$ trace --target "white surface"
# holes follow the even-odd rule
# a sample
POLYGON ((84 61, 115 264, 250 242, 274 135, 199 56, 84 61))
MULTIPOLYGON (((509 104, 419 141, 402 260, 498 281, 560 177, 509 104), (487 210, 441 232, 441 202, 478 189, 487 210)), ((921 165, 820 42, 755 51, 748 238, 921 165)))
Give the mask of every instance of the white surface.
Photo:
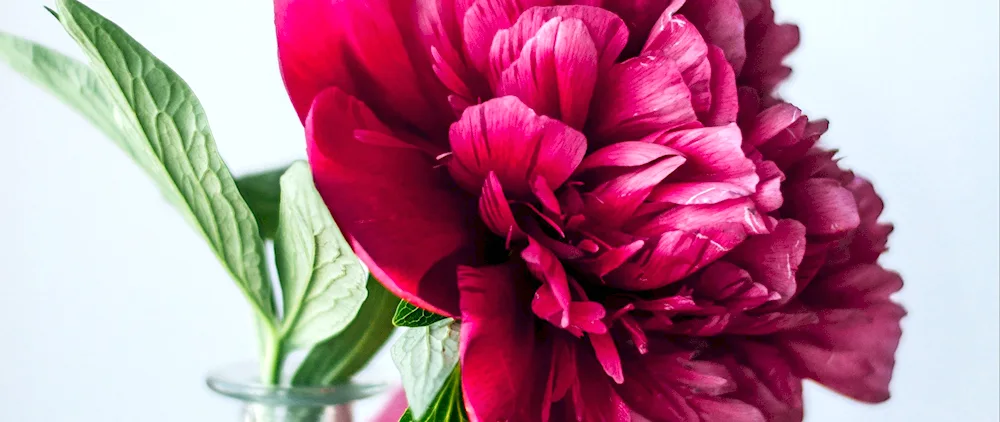
MULTIPOLYGON (((220 364, 252 358, 254 344, 244 303, 202 242, 160 198, 143 175, 81 118, 7 69, 0 66, 0 190, 0 215, 5 237, 0 244, 0 421, 33 422, 72 421, 236 421, 235 408, 202 387, 203 374, 220 364)), ((815 387, 807 388, 808 421, 999 421, 1000 373, 998 194, 998 114, 998 6, 996 0, 956 0, 945 5, 933 0, 846 0, 838 2, 776 0, 780 15, 803 26, 804 44, 792 61, 797 76, 782 92, 812 115, 829 117, 834 123, 825 143, 840 147, 847 164, 875 180, 888 205, 886 216, 898 225, 883 263, 904 273, 907 285, 901 298, 909 310, 893 388, 894 400, 877 407, 856 404, 815 387)), ((276 69, 270 1, 92 0, 88 3, 119 23, 187 79, 205 104, 222 152, 236 174, 275 165, 303 155, 300 126, 286 98, 276 69)), ((36 0, 0 0, 0 28, 76 53, 75 46, 36 0)), ((395 368, 384 359, 368 377, 390 379, 395 368)))

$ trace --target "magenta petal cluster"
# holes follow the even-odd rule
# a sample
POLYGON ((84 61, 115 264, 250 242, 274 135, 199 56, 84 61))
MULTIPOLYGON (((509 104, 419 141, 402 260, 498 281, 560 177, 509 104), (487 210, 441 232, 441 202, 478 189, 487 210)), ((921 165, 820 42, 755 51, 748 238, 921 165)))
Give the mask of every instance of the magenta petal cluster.
POLYGON ((419 307, 461 319, 461 363, 465 404, 472 421, 798 421, 803 418, 802 381, 809 378, 858 401, 886 401, 904 310, 890 298, 903 285, 899 276, 877 265, 892 226, 878 222, 883 205, 869 182, 838 166, 834 153, 816 146, 828 123, 808 119, 801 110, 775 96, 773 88, 791 73, 781 62, 798 43, 797 27, 776 24, 769 0, 275 0, 281 69, 292 101, 306 128, 309 158, 319 190, 358 255, 389 289, 419 307))

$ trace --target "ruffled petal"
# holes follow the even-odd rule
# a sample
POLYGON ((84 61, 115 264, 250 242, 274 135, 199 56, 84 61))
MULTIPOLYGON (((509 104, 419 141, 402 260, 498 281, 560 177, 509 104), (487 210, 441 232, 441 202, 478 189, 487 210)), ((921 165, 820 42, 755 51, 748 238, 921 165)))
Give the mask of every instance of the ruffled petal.
POLYGON ((466 408, 472 421, 486 422, 502 420, 532 420, 541 414, 532 388, 536 383, 533 365, 534 343, 534 322, 526 298, 520 291, 525 281, 522 267, 511 265, 480 268, 458 267, 458 282, 461 293, 461 313, 462 317, 460 351, 462 367, 462 383, 466 408))
POLYGON ((472 234, 468 228, 475 222, 475 211, 468 206, 475 203, 456 190, 445 174, 433 168, 435 162, 418 150, 376 146, 359 142, 355 137, 356 130, 388 131, 364 104, 336 88, 329 88, 317 96, 306 122, 309 157, 317 187, 345 236, 373 274, 395 294, 420 307, 448 315, 458 315, 458 293, 455 275, 456 264, 471 261, 475 254, 472 234))
POLYGON ((598 61, 598 66, 602 73, 610 68, 621 52, 627 39, 627 31, 623 22, 614 14, 604 9, 582 5, 571 5, 569 6, 535 7, 525 11, 511 28, 497 32, 490 48, 490 73, 496 76, 510 65, 521 53, 528 40, 535 36, 542 27, 553 19, 568 20, 577 20, 582 22, 594 44, 598 61))
POLYGON ((710 204, 751 195, 757 187, 759 180, 753 161, 746 157, 742 150, 742 136, 739 128, 734 123, 726 126, 662 132, 643 139, 643 141, 664 145, 681 153, 686 159, 685 165, 672 175, 671 180, 658 186, 649 200, 655 202, 666 202, 683 205, 698 204, 710 204))
POLYGON ((705 114, 712 108, 712 93, 710 85, 712 67, 708 59, 708 46, 696 27, 683 16, 674 15, 668 9, 661 16, 654 26, 641 53, 645 55, 661 55, 675 61, 692 94, 692 105, 696 113, 700 116, 705 114))
POLYGON ((600 147, 617 141, 635 140, 656 132, 699 125, 691 100, 691 93, 676 63, 671 59, 659 56, 640 56, 615 65, 599 87, 591 111, 587 129, 600 147))
POLYGON ((785 187, 785 208, 788 216, 801 222, 805 225, 810 235, 832 235, 848 232, 857 228, 860 223, 857 204, 852 193, 835 180, 822 178, 814 178, 785 187))
POLYGON ((720 126, 736 122, 739 110, 738 90, 734 72, 731 65, 726 60, 723 51, 715 45, 709 45, 708 59, 711 67, 711 73, 710 86, 712 103, 709 112, 702 116, 702 121, 708 126, 720 126))
POLYGON ((794 220, 780 220, 771 233, 750 237, 726 256, 727 261, 735 264, 748 271, 754 282, 758 283, 779 294, 778 303, 784 303, 791 299, 797 291, 796 276, 799 266, 803 259, 806 247, 806 228, 800 223, 794 220))
POLYGON ((582 134, 559 121, 545 116, 540 116, 515 97, 508 96, 494 99, 466 109, 461 119, 451 126, 450 137, 453 153, 448 162, 448 169, 457 182, 471 192, 478 192, 488 172, 493 171, 504 188, 517 197, 528 197, 532 192, 530 184, 535 176, 542 176, 552 190, 563 184, 581 162, 587 148, 587 140, 582 134))
POLYGON ((900 321, 906 314, 902 307, 890 301, 890 295, 902 288, 902 281, 898 274, 886 270, 876 265, 861 265, 833 275, 814 280, 800 297, 813 309, 834 309, 849 316, 776 336, 778 345, 785 349, 799 375, 811 378, 841 393, 865 402, 880 402, 889 399, 889 385, 895 361, 895 354, 901 335, 900 321))
POLYGON ((498 96, 514 95, 538 113, 558 119, 577 129, 582 129, 586 119, 598 74, 598 59, 596 47, 584 23, 577 19, 564 19, 556 16, 544 24, 532 38, 528 39, 516 60, 502 71, 496 91, 498 96))
POLYGON ((763 414, 768 422, 801 422, 803 418, 803 387, 801 378, 794 373, 786 358, 779 349, 765 343, 750 341, 741 341, 732 343, 734 357, 725 360, 728 368, 739 388, 729 396, 745 402, 754 404, 763 414))

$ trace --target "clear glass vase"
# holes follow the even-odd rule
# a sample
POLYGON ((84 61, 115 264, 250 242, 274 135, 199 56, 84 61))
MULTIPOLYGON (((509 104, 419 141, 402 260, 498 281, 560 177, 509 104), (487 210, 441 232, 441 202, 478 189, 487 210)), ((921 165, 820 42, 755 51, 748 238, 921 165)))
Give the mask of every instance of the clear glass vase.
POLYGON ((324 387, 308 387, 281 385, 269 385, 260 383, 256 373, 249 367, 235 366, 211 373, 207 378, 206 382, 210 389, 221 395, 238 400, 242 406, 240 422, 356 422, 353 417, 351 405, 354 401, 372 396, 384 391, 384 386, 378 385, 348 384, 324 387))

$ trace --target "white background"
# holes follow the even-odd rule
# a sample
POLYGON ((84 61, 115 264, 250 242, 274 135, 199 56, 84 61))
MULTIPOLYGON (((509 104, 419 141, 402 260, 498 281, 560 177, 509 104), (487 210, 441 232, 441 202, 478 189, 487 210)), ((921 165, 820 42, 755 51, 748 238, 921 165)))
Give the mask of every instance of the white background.
MULTIPOLYGON (((0 323, 0 422, 113 421, 237 421, 235 406, 204 389, 202 375, 218 365, 253 358, 254 343, 245 304, 200 238, 165 204, 143 175, 109 142, 68 109, 0 65, 0 323)), ((898 226, 883 264, 902 272, 907 284, 900 298, 909 310, 890 402, 876 407, 856 404, 810 384, 807 390, 807 421, 1000 421, 1000 365, 998 211, 998 113, 998 5, 996 0, 857 0, 825 1, 775 0, 781 18, 801 24, 805 43, 792 60, 797 75, 782 93, 812 115, 829 117, 834 123, 825 143, 840 148, 846 164, 875 180, 888 205, 885 216, 898 226)), ((303 156, 302 131, 282 88, 276 64, 270 1, 172 0, 92 0, 88 3, 120 24, 187 79, 207 108, 220 149, 236 174, 269 167, 303 156)), ((37 0, 0 0, 0 29, 36 39, 78 56, 76 48, 37 0)), ((395 369, 383 356, 366 378, 391 381, 395 369)), ((377 404, 367 404, 362 413, 369 414, 377 404)))

